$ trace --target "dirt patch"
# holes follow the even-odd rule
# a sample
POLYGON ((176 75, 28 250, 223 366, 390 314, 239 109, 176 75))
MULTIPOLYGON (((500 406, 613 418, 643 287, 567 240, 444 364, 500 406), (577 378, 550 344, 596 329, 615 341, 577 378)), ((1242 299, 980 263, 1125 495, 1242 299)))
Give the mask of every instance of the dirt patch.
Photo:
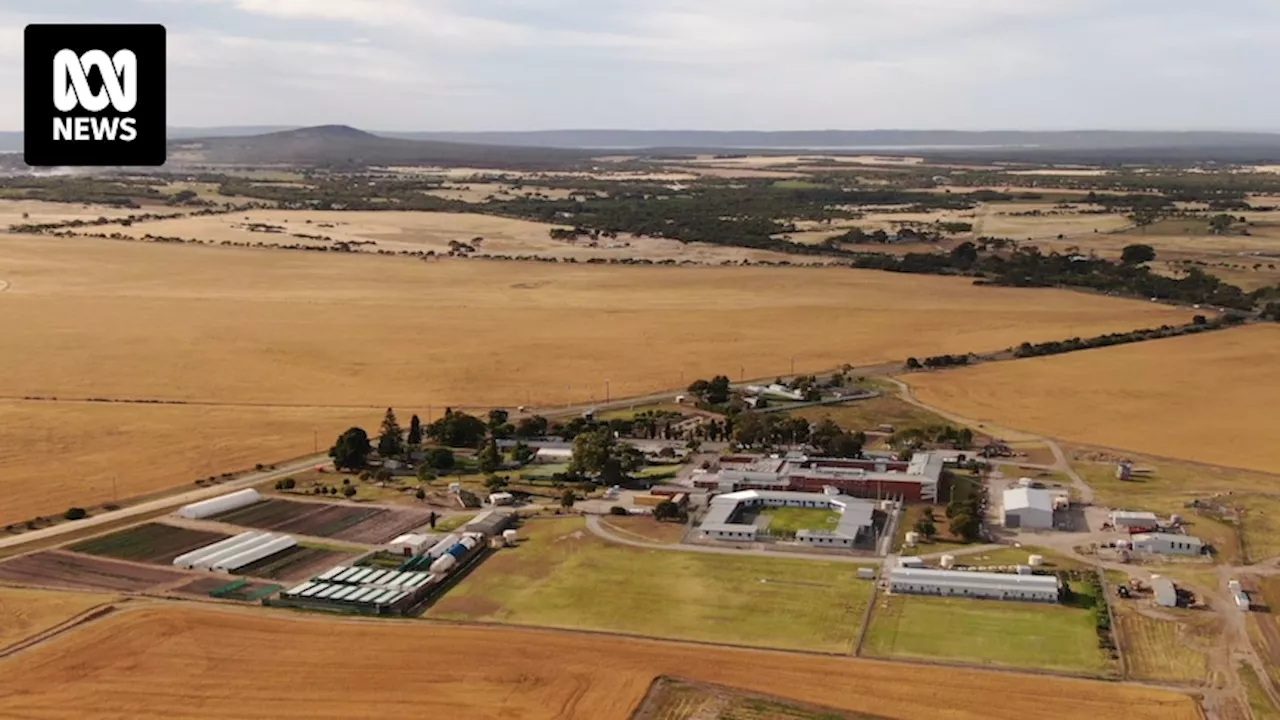
POLYGON ((499 603, 488 598, 476 597, 453 597, 447 596, 434 605, 436 609, 441 612, 464 617, 477 618, 489 617, 501 611, 504 607, 499 603))
POLYGON ((324 549, 301 546, 297 546, 239 569, 236 574, 285 581, 292 581, 306 579, 324 570, 354 558, 354 554, 345 553, 324 549))
POLYGON ((430 510, 408 510, 366 506, 301 502, 279 499, 269 499, 254 505, 224 513, 213 518, 220 522, 278 532, 330 538, 368 544, 382 544, 408 531, 427 525, 431 514, 430 510))
POLYGON ((149 523, 115 533, 95 538, 70 546, 71 551, 138 562, 170 565, 175 558, 186 553, 228 538, 226 534, 176 527, 159 523, 149 523))
POLYGON ((0 581, 18 584, 77 589, 139 592, 180 580, 188 575, 182 573, 58 551, 47 551, 19 557, 0 563, 0 581))

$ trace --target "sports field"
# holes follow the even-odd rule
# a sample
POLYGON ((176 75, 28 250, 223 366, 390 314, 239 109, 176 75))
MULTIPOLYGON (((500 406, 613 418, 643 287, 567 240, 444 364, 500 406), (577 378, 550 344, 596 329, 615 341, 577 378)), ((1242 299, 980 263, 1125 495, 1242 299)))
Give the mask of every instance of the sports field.
POLYGON ((840 513, 829 510, 794 508, 772 508, 761 510, 760 514, 769 518, 768 530, 772 533, 786 535, 793 535, 801 530, 833 530, 839 522, 840 513))
POLYGON ((967 369, 905 376, 920 401, 967 417, 1091 445, 1268 472, 1280 467, 1280 444, 1274 442, 1274 421, 1280 402, 1280 365, 1273 360, 1280 355, 1280 326, 1265 324, 1211 333, 1045 357, 989 364, 967 369))
POLYGON ((840 653, 850 651, 871 589, 870 582, 854 578, 854 564, 641 549, 608 543, 589 533, 581 519, 531 521, 520 531, 524 538, 517 548, 497 552, 428 611, 428 617, 488 621, 552 627, 590 629, 656 637, 840 653))
POLYGON ((95 607, 109 603, 114 598, 110 595, 0 587, 0 649, 52 628, 59 624, 95 607))
POLYGON ((219 720, 246 715, 283 720, 308 720, 319 716, 483 718, 522 720, 627 720, 658 676, 674 675, 778 697, 903 720, 1018 720, 1043 716, 1046 707, 1063 720, 1089 720, 1121 716, 1129 720, 1199 720, 1201 714, 1192 698, 1167 691, 1095 682, 989 674, 950 668, 916 667, 842 658, 809 656, 501 627, 488 628, 368 621, 336 621, 317 617, 167 605, 120 613, 1 662, 0 716, 52 720, 80 719, 89 707, 99 716, 157 719, 219 720), (281 691, 291 674, 304 673, 307 682, 295 692, 281 691), (423 652, 435 659, 424 676, 423 652))
POLYGON ((864 654, 871 657, 882 657, 944 660, 1002 667, 1013 667, 1105 676, 1115 668, 1099 648, 1092 611, 1077 608, 1043 604, 972 599, 897 595, 878 599, 863 647, 864 654))
POLYGON ((1058 291, 984 288, 961 279, 846 270, 634 267, 459 261, 424 262, 405 258, 0 235, 0 324, 9 332, 0 350, 0 412, 16 436, 0 450, 0 488, 23 487, 2 513, 13 522, 110 499, 112 475, 117 477, 119 497, 189 484, 200 477, 311 452, 316 430, 321 451, 354 420, 372 429, 381 408, 438 417, 444 407, 586 404, 604 398, 606 379, 613 397, 641 395, 720 373, 769 378, 795 361, 797 372, 900 359, 907 355, 993 349, 1021 342, 1181 321, 1186 313, 1142 303, 1058 291), (71 403, 72 397, 215 403, 202 407, 71 403), (58 402, 10 403, 31 396, 59 398, 58 402), (787 328, 785 344, 762 328, 787 328), (637 352, 659 343, 662 353, 637 352))

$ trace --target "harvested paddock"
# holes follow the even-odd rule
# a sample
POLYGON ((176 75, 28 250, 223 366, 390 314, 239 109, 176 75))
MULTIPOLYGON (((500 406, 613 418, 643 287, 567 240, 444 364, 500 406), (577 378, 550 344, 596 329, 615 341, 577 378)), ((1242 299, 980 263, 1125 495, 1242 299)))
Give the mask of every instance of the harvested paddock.
POLYGON ((884 720, 882 716, 836 711, 828 707, 795 703, 721 686, 690 682, 674 678, 662 677, 655 681, 644 701, 631 720, 702 720, 709 718, 740 720, 884 720))
POLYGON ((1149 681, 1196 684, 1205 683, 1209 676, 1209 652, 1220 637, 1222 622, 1204 612, 1137 607, 1143 600, 1129 600, 1117 599, 1111 603, 1116 620, 1117 639, 1124 653, 1126 669, 1131 679, 1149 681))
POLYGON ((142 592, 157 586, 175 582, 189 575, 184 573, 58 551, 44 551, 11 559, 0 563, 0 582, 29 585, 85 590, 101 590, 123 592, 142 592))
POLYGON ((185 553, 215 543, 231 536, 224 534, 171 526, 159 523, 149 523, 71 545, 69 549, 76 552, 138 562, 161 564, 171 564, 174 558, 185 553))
POLYGON ((300 502, 277 499, 269 499, 250 506, 230 511, 211 518, 219 522, 271 531, 337 539, 356 543, 375 544, 386 542, 405 532, 427 524, 431 510, 410 510, 316 502, 300 502))
POLYGON ((446 593, 428 612, 428 617, 582 629, 740 645, 844 653, 850 652, 872 588, 870 581, 855 579, 856 564, 643 549, 606 542, 587 531, 582 518, 528 521, 520 530, 521 540, 515 548, 498 551, 446 593))
POLYGON ((1102 447, 1117 448, 1161 456, 1269 472, 1280 466, 1280 445, 1274 442, 1275 407, 1280 406, 1280 366, 1273 361, 1280 353, 1280 325, 1256 325, 1224 331, 934 373, 912 374, 904 378, 921 401, 981 421, 1102 447))
POLYGON ((52 628, 93 608, 109 603, 113 598, 109 595, 0 587, 0 649, 52 628))
POLYGON ((903 720, 1016 720, 1043 716, 1047 707, 1061 720, 1086 720, 1122 716, 1129 720, 1200 720, 1200 711, 1192 698, 1169 691, 1102 683, 875 662, 533 630, 328 619, 243 612, 220 608, 163 606, 117 614, 0 662, 6 688, 0 691, 0 714, 43 720, 79 718, 88 706, 100 714, 146 720, 180 716, 194 720, 236 717, 252 706, 254 715, 282 720, 303 720, 344 707, 359 715, 477 718, 502 717, 517 720, 626 720, 637 708, 656 676, 673 675, 787 699, 903 720), (281 693, 278 676, 260 671, 263 666, 308 668, 306 693, 281 693), (433 663, 431 682, 422 682, 422 667, 411 661, 429 647, 434 657, 469 657, 482 661, 433 663), (360 668, 360 682, 352 683, 352 668, 360 668), (74 672, 77 682, 64 682, 74 672))
POLYGON ((55 515, 75 506, 87 508, 174 488, 193 488, 195 480, 313 453, 316 434, 330 441, 351 425, 375 426, 382 410, 368 409, 224 407, 109 403, 0 401, 0 426, 5 427, 5 442, 0 444, 0 490, 7 491, 6 501, 0 504, 0 524, 19 523, 37 516, 55 515), (61 462, 52 466, 42 458, 60 457, 61 462))
POLYGON ((326 549, 298 545, 239 569, 235 574, 277 580, 290 581, 306 579, 330 567, 340 564, 355 555, 326 549))
POLYGON ((0 323, 10 334, 0 348, 0 422, 14 433, 0 453, 0 488, 15 498, 0 510, 0 522, 16 522, 112 499, 112 475, 118 475, 121 498, 189 484, 200 477, 312 453, 352 425, 374 427, 387 406, 428 419, 447 406, 548 407, 603 398, 607 378, 613 396, 643 395, 718 374, 772 377, 795 361, 798 373, 945 353, 992 350, 1017 344, 1187 321, 1191 313, 1153 304, 1055 290, 978 287, 965 279, 837 269, 632 267, 449 260, 425 262, 406 258, 0 235, 0 280, 11 284, 0 296, 0 323), (74 398, 160 400, 214 405, 151 405, 66 402, 74 398), (786 328, 786 343, 759 328, 786 328), (636 354, 636 348, 660 343, 664 352, 636 354), (422 311, 422 288, 430 288, 430 312, 422 311), (45 457, 62 457, 63 466, 50 470, 45 457), (332 328, 344 327, 343 342, 333 342, 332 328), (60 402, 12 401, 34 395, 60 402), (452 339, 424 344, 422 338, 452 339))

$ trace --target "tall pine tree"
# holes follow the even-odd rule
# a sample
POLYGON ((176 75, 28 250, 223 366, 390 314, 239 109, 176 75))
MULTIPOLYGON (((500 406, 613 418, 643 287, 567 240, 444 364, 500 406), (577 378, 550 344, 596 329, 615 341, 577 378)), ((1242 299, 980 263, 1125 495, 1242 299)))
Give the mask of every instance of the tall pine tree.
POLYGON ((388 408, 382 422, 378 445, 378 454, 384 458, 391 458, 403 455, 404 449, 403 433, 399 425, 393 410, 388 408))
POLYGON ((423 435, 419 417, 416 414, 411 417, 411 421, 408 433, 407 442, 410 447, 417 447, 421 445, 423 435))

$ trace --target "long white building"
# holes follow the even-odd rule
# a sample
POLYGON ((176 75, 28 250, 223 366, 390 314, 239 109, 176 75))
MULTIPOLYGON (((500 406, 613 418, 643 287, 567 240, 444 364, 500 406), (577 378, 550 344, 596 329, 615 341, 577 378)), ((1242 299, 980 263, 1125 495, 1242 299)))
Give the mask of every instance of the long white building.
POLYGON ((899 567, 890 570, 889 585, 891 593, 942 596, 956 596, 990 599, 1057 603, 1060 599, 1060 584, 1058 578, 1052 575, 1041 575, 956 571, 899 567))
POLYGON ((1197 537, 1186 535, 1170 533, 1145 533, 1132 536, 1132 546, 1135 551, 1151 553, 1176 555, 1197 556, 1202 554, 1205 546, 1203 541, 1197 537))
POLYGON ((801 530, 795 535, 798 542, 818 547, 847 548, 855 546, 869 531, 873 524, 875 503, 838 494, 754 490, 748 490, 721 495, 713 499, 699 527, 704 536, 710 539, 729 541, 754 542, 761 533, 761 528, 753 523, 740 521, 751 508, 773 508, 786 507, 833 510, 840 513, 839 521, 833 530, 801 530))

